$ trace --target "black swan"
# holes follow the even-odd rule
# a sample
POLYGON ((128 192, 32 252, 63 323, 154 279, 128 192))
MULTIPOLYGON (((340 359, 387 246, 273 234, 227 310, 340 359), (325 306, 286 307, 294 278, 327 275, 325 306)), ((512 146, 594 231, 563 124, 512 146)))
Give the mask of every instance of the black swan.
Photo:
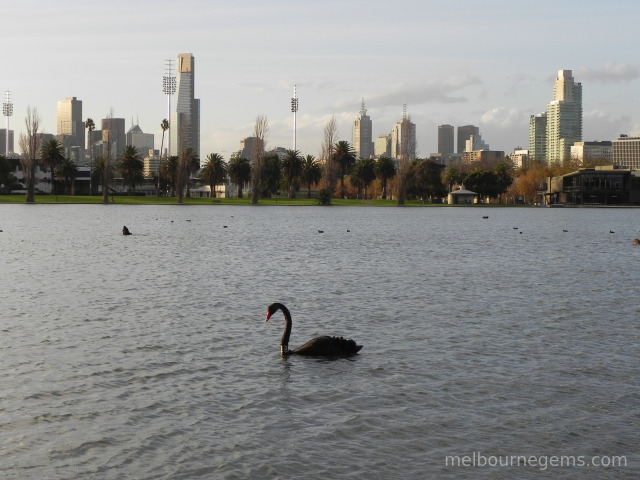
POLYGON ((273 303, 268 308, 265 321, 269 320, 273 314, 279 310, 283 312, 285 319, 285 329, 281 341, 281 354, 285 356, 293 354, 311 356, 343 356, 356 354, 362 347, 362 345, 357 345, 355 341, 341 337, 323 336, 315 338, 294 350, 289 350, 288 344, 292 326, 292 321, 290 313, 286 306, 280 303, 273 303))
POLYGON ((125 226, 124 225, 122 231, 123 235, 131 235, 131 234, 127 227, 125 226))

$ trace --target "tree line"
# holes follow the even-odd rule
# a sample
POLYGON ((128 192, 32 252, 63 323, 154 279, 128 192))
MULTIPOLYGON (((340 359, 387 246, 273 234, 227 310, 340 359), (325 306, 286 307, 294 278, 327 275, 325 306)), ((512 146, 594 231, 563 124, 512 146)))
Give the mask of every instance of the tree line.
MULTIPOLYGON (((533 201, 547 177, 566 173, 577 166, 556 164, 548 166, 534 162, 525 167, 515 170, 509 161, 486 164, 455 163, 445 167, 432 159, 408 158, 393 159, 383 155, 375 159, 358 158, 349 142, 337 139, 335 118, 330 119, 324 130, 321 159, 293 150, 286 150, 282 156, 266 150, 269 127, 267 118, 259 115, 254 126, 254 148, 248 159, 236 153, 227 161, 218 153, 209 153, 202 164, 192 148, 183 148, 178 156, 163 156, 157 172, 150 173, 158 195, 175 196, 180 204, 185 196, 190 196, 193 175, 198 171, 198 180, 209 186, 213 199, 217 195, 215 186, 230 183, 236 184, 238 197, 243 199, 246 186, 251 187, 251 203, 258 203, 260 199, 284 194, 290 199, 302 192, 308 198, 315 196, 320 204, 327 205, 335 198, 366 199, 370 198, 393 199, 401 206, 407 199, 428 202, 439 202, 458 185, 477 193, 481 199, 496 199, 500 202, 517 197, 527 201, 533 201)), ((58 185, 67 194, 74 194, 74 182, 78 174, 78 167, 73 161, 64 157, 62 145, 56 138, 39 145, 39 118, 36 110, 29 108, 25 119, 26 131, 19 139, 22 155, 20 163, 26 188, 26 202, 34 202, 35 167, 39 165, 49 171, 53 194, 58 193, 58 185)), ((128 144, 115 161, 111 161, 113 144, 107 130, 104 152, 93 159, 91 133, 96 127, 91 117, 85 123, 88 134, 91 194, 96 194, 98 185, 102 187, 103 202, 108 203, 114 180, 118 174, 130 194, 145 181, 143 158, 136 147, 128 144)), ((14 174, 16 165, 0 155, 0 182, 5 188, 18 185, 14 174)), ((163 131, 162 144, 170 123, 165 118, 160 125, 163 131)))

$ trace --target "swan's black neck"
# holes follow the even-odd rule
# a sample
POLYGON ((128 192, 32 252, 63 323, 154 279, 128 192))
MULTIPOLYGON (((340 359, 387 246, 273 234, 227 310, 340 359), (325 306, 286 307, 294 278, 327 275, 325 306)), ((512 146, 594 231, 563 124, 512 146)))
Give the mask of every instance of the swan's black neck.
POLYGON ((276 311, 279 309, 282 311, 285 318, 285 329, 281 339, 281 343, 280 343, 282 355, 287 355, 291 353, 288 348, 288 345, 292 327, 292 321, 290 312, 286 306, 279 303, 274 304, 276 311))

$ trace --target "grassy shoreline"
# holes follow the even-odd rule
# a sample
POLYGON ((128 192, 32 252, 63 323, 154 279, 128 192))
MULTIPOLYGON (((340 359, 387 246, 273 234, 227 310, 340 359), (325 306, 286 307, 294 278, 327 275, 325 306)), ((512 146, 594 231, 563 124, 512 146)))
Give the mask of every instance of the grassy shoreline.
MULTIPOLYGON (((35 195, 35 204, 102 204, 102 196, 97 196, 39 195, 35 195)), ((110 197, 110 203, 124 205, 177 205, 177 197, 161 197, 127 196, 121 196, 110 197)), ((249 198, 240 199, 236 198, 183 198, 183 205, 252 205, 249 198)), ((319 206, 315 198, 308 199, 304 198, 289 199, 284 197, 264 198, 259 200, 259 205, 299 206, 319 206)), ((387 207, 396 206, 396 202, 392 200, 354 200, 332 199, 332 206, 364 206, 387 207)), ((25 204, 25 195, 0 195, 0 204, 25 204)), ((422 206, 445 207, 450 205, 442 204, 424 203, 420 201, 407 201, 405 206, 422 206)))

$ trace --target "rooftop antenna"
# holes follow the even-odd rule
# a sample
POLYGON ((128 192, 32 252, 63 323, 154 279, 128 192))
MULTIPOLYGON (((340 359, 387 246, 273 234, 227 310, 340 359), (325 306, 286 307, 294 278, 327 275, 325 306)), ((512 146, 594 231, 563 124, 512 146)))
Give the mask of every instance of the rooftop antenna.
POLYGON ((362 115, 366 115, 366 111, 367 111, 365 107, 364 97, 363 96, 361 103, 361 113, 362 115))

